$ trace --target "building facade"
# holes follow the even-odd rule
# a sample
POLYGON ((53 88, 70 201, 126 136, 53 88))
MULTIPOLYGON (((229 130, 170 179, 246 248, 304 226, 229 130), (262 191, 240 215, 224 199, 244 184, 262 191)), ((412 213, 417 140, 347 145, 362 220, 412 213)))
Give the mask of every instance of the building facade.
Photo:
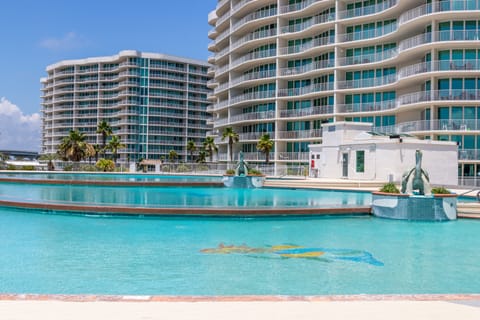
POLYGON ((210 115, 207 111, 208 103, 207 96, 211 91, 207 86, 207 81, 211 79, 207 74, 209 64, 205 62, 161 54, 132 51, 122 51, 117 55, 76 60, 62 61, 47 67, 48 76, 41 79, 42 87, 42 109, 43 115, 42 154, 56 153, 58 146, 71 130, 78 130, 87 136, 87 141, 92 144, 101 144, 102 136, 96 132, 98 124, 104 119, 112 128, 114 135, 118 135, 125 148, 118 151, 120 162, 133 162, 142 159, 168 159, 170 150, 176 150, 180 161, 186 160, 189 153, 186 149, 187 142, 192 139, 198 148, 202 145, 207 131, 211 130, 210 115))
POLYGON ((310 146, 310 175, 318 178, 382 181, 401 183, 404 174, 409 172, 416 166, 416 151, 421 150, 423 157, 421 164, 422 169, 429 175, 429 183, 433 185, 448 186, 456 186, 458 182, 457 169, 457 143, 449 141, 439 141, 420 139, 410 135, 390 134, 381 134, 372 132, 372 123, 348 122, 323 123, 323 144, 315 144, 310 146))
MULTIPOLYGON (((458 142, 459 158, 458 172, 460 177, 473 177, 480 173, 480 34, 480 0, 369 0, 365 1, 335 0, 221 0, 208 17, 213 28, 208 35, 212 40, 208 49, 214 53, 208 60, 215 66, 208 72, 215 78, 209 83, 214 90, 209 99, 215 103, 209 108, 214 117, 214 132, 221 133, 225 127, 233 127, 241 139, 235 146, 235 152, 242 150, 247 160, 260 163, 265 159, 256 151, 256 143, 261 135, 268 133, 275 143, 271 157, 277 174, 283 174, 284 169, 299 163, 308 164, 308 145, 322 142, 322 123, 342 121, 367 122, 373 123, 375 131, 390 133, 408 133, 424 139, 458 142)), ((227 159, 227 144, 218 137, 220 160, 227 159)))

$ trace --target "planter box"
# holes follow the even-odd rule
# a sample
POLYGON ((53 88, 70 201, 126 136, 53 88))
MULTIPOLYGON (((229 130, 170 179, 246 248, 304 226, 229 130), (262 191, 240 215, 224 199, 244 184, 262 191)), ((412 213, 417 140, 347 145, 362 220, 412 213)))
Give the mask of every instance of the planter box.
POLYGON ((455 220, 457 217, 457 194, 440 194, 429 196, 410 195, 385 193, 379 192, 372 192, 372 212, 374 216, 385 218, 405 220, 434 221, 442 221, 455 220))

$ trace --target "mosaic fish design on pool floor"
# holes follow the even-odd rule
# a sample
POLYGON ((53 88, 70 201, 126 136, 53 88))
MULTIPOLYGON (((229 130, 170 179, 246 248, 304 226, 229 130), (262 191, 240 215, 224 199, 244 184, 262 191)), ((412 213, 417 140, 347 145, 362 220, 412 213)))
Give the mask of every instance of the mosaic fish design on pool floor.
POLYGON ((365 263, 376 266, 383 266, 384 263, 374 258, 372 254, 366 251, 353 249, 312 248, 293 245, 280 245, 260 247, 256 248, 245 245, 225 245, 221 243, 215 248, 209 248, 200 250, 202 253, 211 254, 240 254, 252 257, 277 258, 296 258, 316 260, 324 262, 343 261, 349 261, 365 263))

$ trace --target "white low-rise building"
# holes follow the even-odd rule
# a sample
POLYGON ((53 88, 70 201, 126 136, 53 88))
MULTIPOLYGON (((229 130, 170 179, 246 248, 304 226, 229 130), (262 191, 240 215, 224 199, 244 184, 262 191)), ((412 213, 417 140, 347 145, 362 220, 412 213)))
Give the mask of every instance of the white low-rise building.
POLYGON ((323 144, 310 144, 310 175, 321 178, 330 178, 334 179, 341 178, 356 180, 387 181, 400 183, 402 179, 401 175, 415 167, 415 150, 421 150, 423 155, 422 167, 429 175, 431 185, 458 185, 458 161, 457 156, 458 146, 454 142, 423 140, 408 135, 387 135, 374 132, 370 123, 338 122, 323 124, 323 144))

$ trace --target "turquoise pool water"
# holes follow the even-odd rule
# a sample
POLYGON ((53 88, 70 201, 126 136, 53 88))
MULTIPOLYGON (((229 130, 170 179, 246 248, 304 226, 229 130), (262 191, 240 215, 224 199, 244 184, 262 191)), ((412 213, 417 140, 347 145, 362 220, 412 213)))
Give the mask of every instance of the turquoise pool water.
POLYGON ((118 181, 141 182, 222 182, 222 176, 183 175, 168 175, 146 174, 136 174, 92 173, 71 173, 65 172, 51 173, 33 172, 29 173, 13 172, 0 172, 0 178, 13 178, 22 179, 45 180, 68 180, 105 181, 118 181))
POLYGON ((404 222, 365 217, 298 219, 267 219, 111 218, 42 214, 4 208, 0 208, 0 292, 7 293, 180 295, 316 295, 349 294, 480 293, 480 222, 465 220, 444 223, 404 222), (220 245, 235 245, 238 250, 227 253, 220 245), (283 251, 286 247, 271 247, 283 245, 302 247, 297 251, 283 251), (292 255, 296 252, 317 253, 309 258, 292 255))
POLYGON ((32 185, 21 183, 0 183, 0 200, 50 203, 87 204, 118 206, 166 207, 255 207, 259 208, 274 207, 308 207, 331 208, 345 206, 371 205, 371 194, 364 192, 348 192, 294 189, 272 189, 268 188, 250 189, 234 189, 214 187, 111 187, 90 185, 86 186, 70 185, 32 185))

